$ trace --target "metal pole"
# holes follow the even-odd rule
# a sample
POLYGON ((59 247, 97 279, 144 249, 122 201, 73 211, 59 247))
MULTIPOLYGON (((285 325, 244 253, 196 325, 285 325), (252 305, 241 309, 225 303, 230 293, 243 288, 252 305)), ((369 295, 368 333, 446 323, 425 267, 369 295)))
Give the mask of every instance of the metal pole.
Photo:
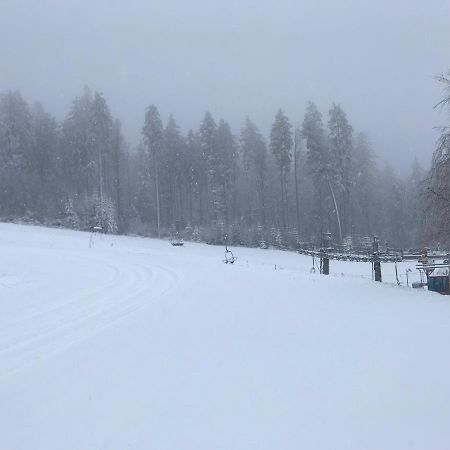
POLYGON ((339 211, 335 196, 334 191, 332 187, 331 183, 328 179, 328 184, 331 191, 332 197, 334 202, 336 213, 338 225, 340 239, 340 243, 342 243, 342 231, 340 218, 339 211))
POLYGON ((381 263, 379 257, 379 241, 377 236, 374 236, 373 241, 373 263, 374 275, 375 281, 380 282, 382 282, 381 265, 381 263))

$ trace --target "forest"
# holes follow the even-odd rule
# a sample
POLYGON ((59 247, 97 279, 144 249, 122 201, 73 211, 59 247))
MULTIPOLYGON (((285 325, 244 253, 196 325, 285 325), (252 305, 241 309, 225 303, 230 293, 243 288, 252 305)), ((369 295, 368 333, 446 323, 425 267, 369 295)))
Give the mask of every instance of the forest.
MULTIPOLYGON (((334 242, 347 246, 367 244, 375 234, 389 247, 399 249, 422 246, 449 245, 449 217, 450 129, 443 126, 430 169, 425 169, 415 160, 410 161, 409 173, 401 178, 390 165, 379 160, 368 136, 354 129, 341 105, 333 103, 324 115, 312 101, 306 107, 304 117, 289 119, 282 110, 275 111, 271 130, 260 130, 249 116, 239 130, 232 130, 227 122, 206 112, 197 129, 183 134, 174 117, 161 118, 157 106, 151 104, 142 114, 142 133, 140 145, 129 146, 122 132, 120 121, 112 116, 104 96, 87 88, 73 100, 65 119, 59 122, 37 103, 29 104, 17 90, 0 95, 0 220, 19 221, 84 230, 100 227, 107 233, 134 234, 165 237, 178 233, 185 239, 220 244, 226 238, 234 245, 256 246, 294 249, 306 243, 319 242, 322 232, 331 232, 334 242)), ((440 79, 446 95, 439 106, 449 112, 450 80, 443 75, 440 79)))

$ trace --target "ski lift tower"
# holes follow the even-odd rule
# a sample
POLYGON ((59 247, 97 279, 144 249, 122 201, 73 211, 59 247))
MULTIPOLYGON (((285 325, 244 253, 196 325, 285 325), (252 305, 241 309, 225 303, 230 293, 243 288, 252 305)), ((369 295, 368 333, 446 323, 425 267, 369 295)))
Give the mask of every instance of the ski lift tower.
POLYGON ((382 281, 381 266, 380 254, 379 249, 379 239, 376 235, 373 238, 373 267, 374 277, 375 281, 380 282, 382 281))
POLYGON ((329 275, 329 253, 331 241, 331 233, 327 232, 323 232, 322 235, 322 239, 320 251, 320 273, 325 275, 329 275))

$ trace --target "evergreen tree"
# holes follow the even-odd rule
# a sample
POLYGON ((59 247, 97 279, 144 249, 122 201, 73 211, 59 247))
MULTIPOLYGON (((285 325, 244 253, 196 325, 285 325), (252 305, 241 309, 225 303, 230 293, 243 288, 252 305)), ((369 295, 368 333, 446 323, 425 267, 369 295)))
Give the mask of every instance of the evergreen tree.
POLYGON ((89 89, 85 87, 83 95, 74 99, 70 110, 62 125, 61 157, 62 159, 62 174, 65 181, 66 192, 72 192, 76 204, 84 195, 91 196, 98 185, 98 180, 95 176, 95 166, 91 152, 92 148, 90 141, 91 115, 91 111, 93 100, 92 95, 89 89))
POLYGON ((162 172, 160 175, 160 182, 162 189, 161 195, 164 199, 166 213, 165 213, 167 225, 178 223, 184 223, 184 219, 185 213, 184 209, 185 197, 184 187, 186 183, 186 158, 185 143, 175 120, 171 114, 163 134, 163 150, 162 172))
POLYGON ((424 191, 426 176, 426 172, 422 167, 416 157, 412 163, 410 176, 406 179, 406 203, 407 207, 406 212, 406 218, 408 226, 408 242, 414 243, 414 247, 425 244, 421 235, 423 230, 425 205, 424 198, 424 191))
POLYGON ((209 212, 208 216, 212 224, 216 224, 220 221, 223 221, 223 209, 220 200, 220 196, 218 182, 218 175, 217 171, 218 161, 217 162, 218 156, 216 151, 217 135, 217 126, 211 114, 207 112, 204 117, 199 130, 199 135, 203 158, 205 162, 207 173, 208 194, 209 212))
POLYGON ((299 162, 301 155, 300 156, 301 138, 301 131, 299 127, 296 127, 294 133, 294 171, 295 193, 295 198, 296 220, 297 240, 301 239, 300 238, 300 216, 299 193, 299 181, 298 177, 299 167, 299 162))
POLYGON ((16 91, 6 93, 0 97, 0 215, 22 215, 26 213, 31 203, 31 195, 32 191, 29 181, 29 175, 31 168, 31 153, 33 145, 32 118, 28 105, 23 99, 20 93, 16 91))
POLYGON ((390 165, 386 164, 381 177, 382 182, 381 186, 383 198, 382 208, 381 209, 384 221, 383 225, 384 235, 390 246, 400 248, 408 243, 406 204, 405 184, 398 178, 390 165))
POLYGON ((30 181, 33 187, 33 203, 40 216, 57 215, 59 203, 64 199, 60 195, 61 187, 60 164, 58 152, 58 146, 59 140, 57 123, 55 119, 43 110, 42 106, 37 102, 33 107, 31 111, 32 132, 33 136, 33 145, 30 164, 32 169, 32 173, 30 173, 30 181))
POLYGON ((246 189, 247 193, 245 201, 249 210, 247 214, 251 225, 254 222, 250 208, 253 203, 253 190, 256 194, 259 213, 259 223, 264 226, 266 222, 265 199, 265 188, 267 165, 267 148, 263 137, 253 122, 247 116, 245 124, 241 132, 240 138, 244 172, 246 180, 246 189))
POLYGON ((189 210, 189 222, 191 226, 195 223, 202 224, 204 223, 205 215, 204 209, 206 200, 205 198, 208 180, 205 160, 203 156, 203 152, 200 137, 199 135, 190 130, 187 139, 186 156, 187 164, 186 162, 187 179, 189 187, 189 194, 188 198, 189 210), (197 206, 194 205, 194 199, 196 199, 197 206))
POLYGON ((379 233, 382 229, 379 223, 379 213, 381 206, 379 200, 381 196, 377 181, 380 177, 369 140, 365 134, 359 133, 356 137, 354 148, 354 157, 352 163, 352 182, 353 190, 352 194, 353 204, 353 211, 354 234, 359 235, 379 233))
POLYGON ((281 222, 284 229, 288 224, 288 205, 287 201, 288 185, 288 177, 291 160, 291 154, 293 143, 291 125, 281 109, 280 109, 276 115, 275 120, 272 126, 270 137, 270 147, 272 152, 275 157, 279 170, 281 193, 281 222))
POLYGON ((331 175, 332 182, 336 187, 337 203, 341 220, 343 236, 351 233, 351 226, 350 222, 351 214, 350 207, 351 181, 350 176, 353 148, 353 130, 347 119, 346 115, 340 105, 333 104, 329 114, 328 126, 329 130, 330 155, 331 175))
POLYGON ((123 188, 122 183, 122 173, 124 169, 124 163, 126 152, 126 146, 124 138, 121 132, 121 125, 119 120, 115 120, 114 123, 112 133, 112 151, 111 158, 113 181, 113 191, 114 207, 117 217, 117 229, 120 231, 123 227, 123 221, 122 198, 122 192, 123 188))
POLYGON ((113 120, 105 100, 102 94, 95 92, 90 113, 89 141, 90 149, 90 153, 92 158, 91 163, 96 165, 96 174, 98 181, 98 190, 101 201, 105 197, 110 198, 113 190, 113 181, 114 177, 111 163, 113 152, 112 144, 113 132, 113 120))
POLYGON ((326 210, 331 208, 327 205, 330 178, 331 180, 331 171, 329 153, 329 147, 322 121, 322 116, 314 103, 310 102, 307 107, 302 126, 302 135, 305 140, 307 152, 307 161, 311 174, 316 197, 315 199, 316 209, 316 217, 319 223, 319 233, 326 231, 327 217, 326 210))
POLYGON ((216 156, 215 160, 216 172, 216 183, 219 189, 219 198, 221 211, 221 215, 225 224, 229 225, 233 217, 234 183, 234 169, 237 152, 235 142, 230 127, 225 121, 221 120, 217 129, 216 137, 215 150, 216 156))
POLYGON ((154 175, 155 183, 156 203, 157 229, 157 235, 160 236, 160 201, 158 172, 159 170, 159 161, 161 157, 162 144, 163 140, 163 127, 158 110, 155 105, 151 105, 146 109, 144 125, 142 132, 144 139, 144 143, 148 153, 152 156, 154 164, 154 175))

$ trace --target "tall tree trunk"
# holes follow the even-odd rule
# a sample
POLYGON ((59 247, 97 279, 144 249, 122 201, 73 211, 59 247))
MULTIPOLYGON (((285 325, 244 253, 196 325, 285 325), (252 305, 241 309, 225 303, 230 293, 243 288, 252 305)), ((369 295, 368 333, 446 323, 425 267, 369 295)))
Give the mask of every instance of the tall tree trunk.
POLYGON ((284 168, 280 167, 280 175, 281 195, 281 211, 282 219, 281 224, 283 229, 287 228, 286 227, 285 222, 285 211, 284 196, 284 192, 283 173, 283 169, 284 168))
POLYGON ((294 136, 294 168, 295 190, 296 212, 297 235, 299 239, 300 237, 300 223, 299 200, 298 177, 298 142, 297 129, 294 136))
POLYGON ((156 200, 157 220, 157 237, 160 238, 160 205, 159 190, 158 169, 158 160, 156 152, 155 154, 155 180, 156 196, 156 200))
POLYGON ((259 186, 260 206, 260 213, 261 223, 264 228, 266 224, 265 204, 265 200, 264 187, 265 189, 264 177, 262 174, 260 177, 259 186))

